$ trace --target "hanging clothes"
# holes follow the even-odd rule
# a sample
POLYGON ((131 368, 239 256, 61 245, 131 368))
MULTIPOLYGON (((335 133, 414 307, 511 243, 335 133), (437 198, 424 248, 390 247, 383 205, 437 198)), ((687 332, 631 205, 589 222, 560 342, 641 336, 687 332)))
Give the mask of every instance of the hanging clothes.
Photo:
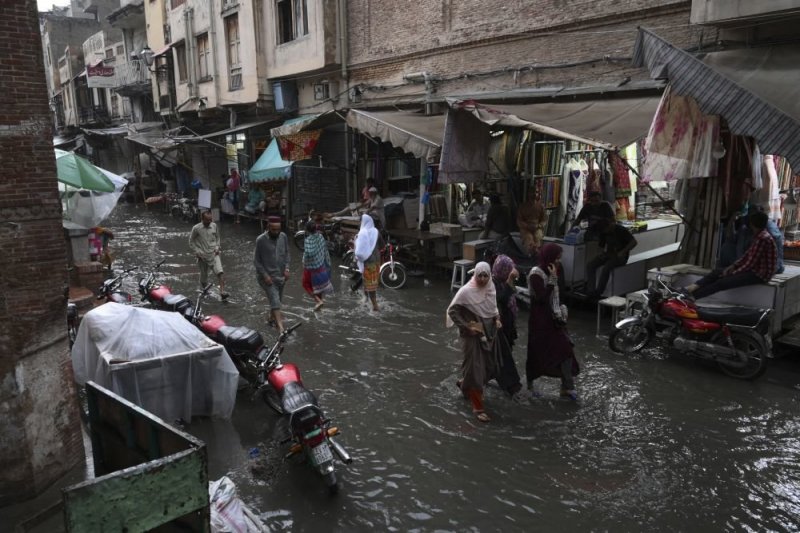
POLYGON ((762 166, 766 174, 759 203, 767 213, 770 219, 777 223, 781 217, 781 207, 780 186, 773 156, 771 155, 765 155, 762 159, 762 166))
POLYGON ((563 177, 564 184, 561 202, 559 209, 560 214, 563 207, 564 214, 558 219, 564 221, 564 225, 562 233, 565 233, 571 226, 576 217, 579 210, 579 203, 582 208, 582 196, 583 192, 582 185, 583 181, 582 176, 582 169, 579 161, 572 157, 564 164, 563 177))
POLYGON ((712 156, 713 148, 717 145, 719 138, 719 116, 704 115, 693 98, 673 94, 668 86, 664 93, 651 125, 644 147, 645 155, 641 176, 644 181, 672 181, 678 179, 696 177, 709 177, 717 175, 717 160, 712 156))

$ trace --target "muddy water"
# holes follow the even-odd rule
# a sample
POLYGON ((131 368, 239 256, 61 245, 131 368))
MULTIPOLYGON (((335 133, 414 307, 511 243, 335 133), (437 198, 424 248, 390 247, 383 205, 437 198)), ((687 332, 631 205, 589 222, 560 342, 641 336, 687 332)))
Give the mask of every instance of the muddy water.
MULTIPOLYGON (((341 493, 333 499, 306 465, 282 462, 279 441, 284 429, 261 401, 241 390, 231 421, 195 420, 186 429, 208 443, 210 479, 229 474, 243 498, 275 530, 497 531, 572 530, 788 531, 800 529, 800 378, 797 361, 780 361, 757 383, 739 382, 696 362, 654 351, 632 359, 611 353, 594 335, 594 315, 588 309, 572 313, 571 326, 584 369, 578 381, 579 404, 558 400, 558 382, 544 380, 545 398, 524 404, 513 403, 494 386, 487 391, 487 408, 494 419, 488 425, 475 421, 455 386, 460 358, 454 331, 444 329, 444 311, 449 301, 449 281, 440 275, 411 278, 407 289, 379 292, 381 313, 373 313, 360 295, 350 293, 346 280, 335 276, 338 291, 317 314, 299 286, 299 253, 291 260, 295 277, 288 285, 284 305, 290 321, 303 321, 283 355, 300 367, 305 382, 342 431, 342 441, 355 458, 349 467, 338 465, 341 493)), ((123 204, 108 222, 115 234, 116 267, 151 264, 165 257, 165 281, 191 298, 198 285, 195 267, 187 246, 190 225, 160 213, 123 204)), ((236 225, 222 222, 223 260, 231 298, 227 304, 211 298, 205 311, 222 314, 229 324, 247 325, 273 336, 266 324, 266 301, 255 280, 252 265, 253 242, 260 229, 253 222, 236 225)), ((519 319, 521 337, 515 351, 519 369, 523 369, 527 314, 523 311, 519 319)))

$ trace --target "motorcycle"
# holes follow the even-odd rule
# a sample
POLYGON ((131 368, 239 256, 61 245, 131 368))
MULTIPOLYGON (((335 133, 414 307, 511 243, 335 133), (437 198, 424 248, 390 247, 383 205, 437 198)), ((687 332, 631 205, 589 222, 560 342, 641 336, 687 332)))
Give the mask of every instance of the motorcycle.
MULTIPOLYGON (((407 270, 405 266, 395 259, 395 254, 401 250, 401 246, 394 241, 387 234, 386 244, 381 250, 380 254, 381 260, 381 264, 379 270, 379 278, 381 283, 385 288, 395 290, 400 289, 406 284, 407 278, 407 270)), ((361 284, 361 274, 358 268, 354 252, 354 242, 351 241, 350 248, 343 257, 340 267, 350 273, 353 281, 353 291, 361 284)))
POLYGON ((197 222, 199 215, 199 209, 196 200, 188 198, 180 198, 171 206, 170 211, 173 216, 177 217, 189 222, 197 222))
POLYGON ((101 300, 105 299, 106 302, 112 302, 124 304, 128 304, 132 302, 132 296, 130 293, 120 290, 124 279, 126 277, 131 273, 135 271, 139 267, 132 267, 134 268, 127 269, 115 277, 105 280, 100 287, 97 300, 101 300))
POLYGON ((292 436, 282 444, 291 443, 286 459, 302 453, 322 478, 332 494, 338 491, 338 483, 335 471, 333 453, 345 464, 350 464, 353 460, 343 446, 334 438, 339 432, 324 415, 315 396, 303 386, 299 370, 293 363, 282 363, 280 358, 286 340, 291 333, 300 326, 300 322, 286 329, 271 348, 267 347, 260 333, 249 328, 228 326, 219 315, 204 316, 202 312, 201 303, 211 287, 210 283, 201 292, 194 308, 193 323, 210 338, 224 346, 242 376, 258 393, 269 407, 287 419, 292 436))
POLYGON ((158 283, 156 274, 166 260, 162 260, 153 267, 147 275, 139 280, 138 285, 139 294, 142 302, 148 303, 151 307, 162 310, 177 312, 181 313, 187 320, 192 320, 193 316, 193 304, 186 296, 178 294, 173 294, 168 286, 158 283))
MULTIPOLYGON (((339 222, 318 225, 318 230, 323 236, 329 251, 332 255, 341 256, 345 251, 347 247, 347 240, 341 229, 341 225, 339 222)), ((298 227, 302 228, 294 234, 294 242, 297 248, 302 251, 304 250, 304 244, 306 233, 305 226, 309 221, 313 220, 313 210, 309 215, 307 219, 300 222, 298 227)))
POLYGON ((657 336, 679 350, 698 358, 715 362, 726 375, 741 379, 756 379, 766 371, 771 345, 768 316, 772 313, 772 309, 746 309, 735 307, 704 307, 696 305, 690 298, 667 285, 659 272, 644 297, 645 301, 640 314, 619 321, 609 338, 609 348, 618 353, 636 353, 643 349, 657 336))

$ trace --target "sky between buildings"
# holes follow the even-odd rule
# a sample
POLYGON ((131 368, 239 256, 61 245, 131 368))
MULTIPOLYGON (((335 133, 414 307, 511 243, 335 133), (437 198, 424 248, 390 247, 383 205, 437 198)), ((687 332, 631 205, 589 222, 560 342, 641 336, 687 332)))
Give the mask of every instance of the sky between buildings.
POLYGON ((70 1, 68 0, 37 0, 38 11, 47 11, 51 10, 53 5, 60 6, 64 6, 69 5, 70 1))

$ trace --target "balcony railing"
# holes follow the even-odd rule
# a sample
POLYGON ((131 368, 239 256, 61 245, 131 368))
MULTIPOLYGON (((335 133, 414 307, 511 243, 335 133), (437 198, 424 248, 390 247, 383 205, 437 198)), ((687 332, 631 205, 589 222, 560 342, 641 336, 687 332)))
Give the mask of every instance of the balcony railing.
POLYGON ((150 72, 146 63, 142 60, 130 60, 126 63, 122 63, 114 66, 115 70, 117 87, 124 87, 133 85, 150 84, 150 72))

